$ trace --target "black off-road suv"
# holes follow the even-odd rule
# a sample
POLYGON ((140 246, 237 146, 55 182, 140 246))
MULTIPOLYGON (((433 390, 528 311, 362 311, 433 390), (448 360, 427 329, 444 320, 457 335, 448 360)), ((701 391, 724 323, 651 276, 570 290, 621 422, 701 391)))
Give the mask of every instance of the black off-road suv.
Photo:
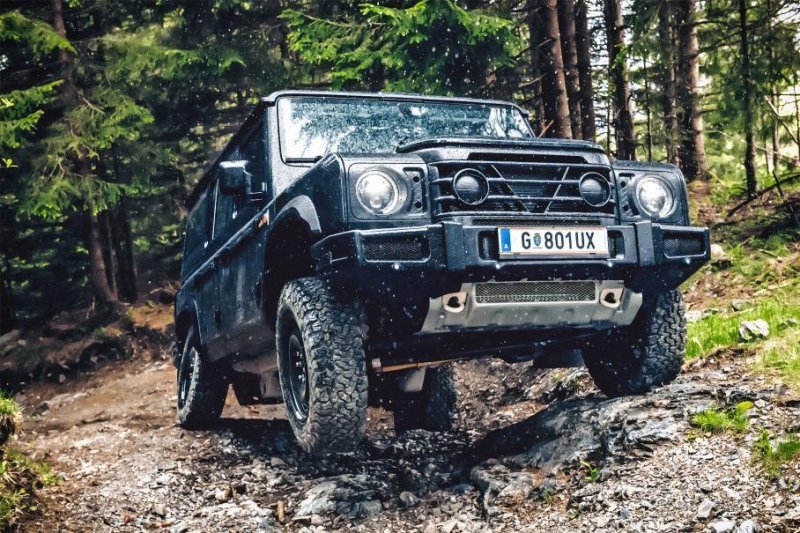
POLYGON ((180 293, 176 302, 178 414, 181 425, 198 428, 219 418, 230 384, 241 404, 285 402, 289 422, 302 448, 316 454, 353 449, 362 437, 368 405, 381 405, 394 412, 396 430, 449 428, 456 398, 448 361, 492 355, 510 361, 536 360, 542 367, 586 364, 598 387, 610 395, 640 393, 677 377, 685 347, 684 305, 677 286, 709 259, 709 230, 690 226, 685 180, 674 166, 611 161, 595 143, 534 138, 524 111, 507 102, 409 95, 284 91, 263 99, 190 196, 180 293))

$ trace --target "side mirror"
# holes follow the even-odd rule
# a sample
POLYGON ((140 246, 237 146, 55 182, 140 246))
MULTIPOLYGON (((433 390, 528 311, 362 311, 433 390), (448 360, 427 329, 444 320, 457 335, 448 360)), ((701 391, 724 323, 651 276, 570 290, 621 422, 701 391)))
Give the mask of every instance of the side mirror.
POLYGON ((249 194, 251 191, 251 179, 252 175, 246 171, 247 160, 238 160, 236 161, 225 161, 220 163, 221 176, 220 177, 220 186, 221 190, 224 194, 242 196, 249 194))

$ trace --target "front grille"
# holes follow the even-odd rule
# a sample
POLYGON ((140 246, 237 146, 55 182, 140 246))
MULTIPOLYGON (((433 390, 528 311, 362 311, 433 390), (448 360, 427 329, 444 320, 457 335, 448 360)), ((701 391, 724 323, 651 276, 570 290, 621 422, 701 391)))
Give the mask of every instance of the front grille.
POLYGON ((426 239, 422 237, 411 235, 413 236, 404 236, 387 238, 381 237, 369 237, 364 239, 363 244, 364 256, 366 260, 373 261, 422 261, 427 259, 430 255, 428 245, 426 239))
POLYGON ((433 200, 434 214, 440 215, 472 213, 484 214, 527 215, 614 215, 616 202, 611 169, 607 166, 575 162, 576 158, 570 158, 562 161, 552 158, 543 159, 539 156, 526 155, 527 162, 521 156, 513 160, 501 159, 500 154, 494 154, 495 160, 441 161, 431 164, 431 196, 433 200), (476 206, 466 205, 460 202, 453 191, 452 185, 455 175, 460 171, 468 168, 480 171, 489 181, 489 194, 486 200, 476 206), (612 195, 607 203, 598 208, 588 204, 581 196, 579 190, 580 178, 588 172, 598 173, 611 184, 612 195))
POLYGON ((498 303, 535 303, 558 302, 588 302, 596 300, 596 294, 595 281, 565 281, 563 282, 518 282, 496 283, 484 283, 475 285, 475 296, 476 302, 481 304, 498 303))
POLYGON ((705 250, 705 244, 703 236, 699 235, 672 233, 664 233, 663 240, 664 254, 668 257, 676 257, 698 255, 702 255, 705 250))

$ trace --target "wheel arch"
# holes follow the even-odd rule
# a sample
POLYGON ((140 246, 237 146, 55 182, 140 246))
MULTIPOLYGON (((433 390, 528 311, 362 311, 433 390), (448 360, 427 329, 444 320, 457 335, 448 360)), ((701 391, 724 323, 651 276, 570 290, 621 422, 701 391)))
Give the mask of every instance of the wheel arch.
POLYGON ((265 244, 263 297, 264 313, 270 323, 274 323, 277 317, 277 307, 281 289, 290 280, 312 275, 315 269, 310 247, 322 237, 316 209, 308 197, 302 196, 291 200, 279 213, 268 236, 265 244))
POLYGON ((199 329, 197 303, 193 300, 189 302, 177 313, 175 321, 175 331, 176 339, 182 344, 192 327, 198 338, 198 345, 202 347, 204 344, 204 340, 202 337, 202 332, 200 328, 199 329))

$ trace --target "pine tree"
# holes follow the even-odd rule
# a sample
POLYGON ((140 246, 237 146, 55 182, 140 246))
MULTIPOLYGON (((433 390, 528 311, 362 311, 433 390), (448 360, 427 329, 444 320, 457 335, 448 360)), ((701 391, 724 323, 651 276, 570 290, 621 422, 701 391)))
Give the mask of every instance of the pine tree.
POLYGON ((636 139, 631 102, 631 94, 625 50, 624 23, 620 0, 605 0, 605 15, 610 77, 613 94, 614 115, 613 120, 616 142, 616 158, 623 160, 635 160, 636 139))

